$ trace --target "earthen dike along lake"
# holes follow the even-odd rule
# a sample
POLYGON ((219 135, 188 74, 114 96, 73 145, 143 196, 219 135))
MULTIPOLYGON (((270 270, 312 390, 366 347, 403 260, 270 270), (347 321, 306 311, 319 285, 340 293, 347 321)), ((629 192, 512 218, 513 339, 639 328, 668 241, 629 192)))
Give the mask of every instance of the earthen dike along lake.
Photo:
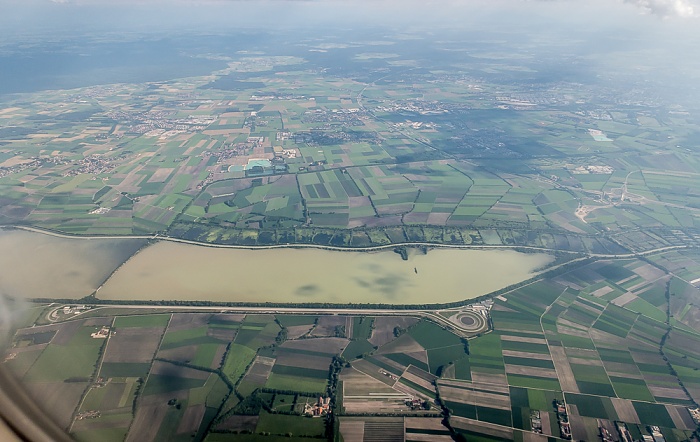
POLYGON ((367 252, 343 252, 312 248, 244 249, 215 248, 161 241, 134 252, 145 243, 141 239, 69 239, 16 230, 0 231, 0 293, 28 297, 80 298, 97 290, 98 299, 121 300, 204 300, 234 302, 319 303, 371 303, 404 304, 445 303, 473 298, 526 279, 536 270, 553 262, 553 256, 543 253, 527 254, 510 250, 434 249, 425 254, 411 248, 407 262, 391 250, 367 252))

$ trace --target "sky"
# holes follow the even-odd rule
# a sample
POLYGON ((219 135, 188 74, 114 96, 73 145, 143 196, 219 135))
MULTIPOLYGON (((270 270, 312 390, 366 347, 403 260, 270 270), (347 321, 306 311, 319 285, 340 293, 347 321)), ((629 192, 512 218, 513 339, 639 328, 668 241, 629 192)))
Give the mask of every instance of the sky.
POLYGON ((674 72, 691 85, 700 78, 700 61, 694 62, 700 41, 700 0, 0 0, 0 50, 25 44, 79 37, 83 35, 141 39, 143 34, 174 33, 184 36, 194 33, 218 34, 241 30, 269 31, 294 29, 299 37, 323 38, 337 29, 356 31, 359 37, 365 27, 388 35, 422 33, 435 39, 470 38, 476 34, 493 35, 493 31, 519 36, 554 47, 560 42, 580 41, 571 51, 604 54, 624 53, 626 63, 630 54, 640 54, 641 59, 657 53, 658 66, 646 68, 665 72, 664 81, 674 80, 674 72))
POLYGON ((61 30, 128 29, 139 30, 207 27, 218 30, 234 27, 249 27, 360 26, 364 24, 392 26, 420 26, 449 27, 508 24, 530 25, 543 22, 555 26, 615 25, 621 27, 639 26, 654 27, 674 26, 691 29, 700 25, 700 0, 427 0, 84 0, 0 0, 0 37, 9 38, 18 32, 56 32, 61 30))

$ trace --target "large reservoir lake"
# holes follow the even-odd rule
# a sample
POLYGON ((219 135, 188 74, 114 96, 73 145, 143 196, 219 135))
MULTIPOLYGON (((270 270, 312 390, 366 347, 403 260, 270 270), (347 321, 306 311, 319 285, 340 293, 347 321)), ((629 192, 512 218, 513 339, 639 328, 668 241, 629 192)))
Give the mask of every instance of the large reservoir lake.
POLYGON ((15 230, 0 231, 0 294, 27 297, 62 298, 81 298, 98 289, 97 298, 108 300, 206 300, 224 302, 322 303, 371 303, 406 304, 444 303, 470 299, 529 278, 535 271, 553 262, 553 256, 543 253, 527 254, 509 250, 487 250, 436 248, 426 254, 410 248, 407 262, 391 250, 365 252, 353 251, 335 251, 312 248, 238 249, 209 247, 163 241, 141 248, 146 241, 134 239, 100 239, 60 238, 38 233, 15 230))
POLYGON ((372 252, 344 252, 319 249, 294 249, 290 248, 257 250, 235 249, 221 249, 165 242, 160 242, 141 251, 118 270, 98 292, 99 299, 174 300, 202 299, 215 301, 297 303, 377 303, 400 304, 444 303, 473 298, 528 278, 534 270, 550 263, 554 258, 545 254, 526 254, 508 250, 478 250, 436 249, 424 254, 412 249, 407 262, 391 250, 372 252))

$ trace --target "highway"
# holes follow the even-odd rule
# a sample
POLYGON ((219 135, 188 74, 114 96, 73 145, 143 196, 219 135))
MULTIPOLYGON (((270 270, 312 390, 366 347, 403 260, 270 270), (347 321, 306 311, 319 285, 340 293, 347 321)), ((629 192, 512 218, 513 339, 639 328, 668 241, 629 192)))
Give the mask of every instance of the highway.
MULTIPOLYGON (((239 313, 278 314, 339 315, 376 316, 416 316, 429 318, 438 323, 465 337, 472 337, 475 333, 459 327, 453 322, 433 311, 414 309, 404 309, 400 310, 390 309, 320 308, 286 307, 233 307, 211 306, 188 306, 146 305, 142 304, 128 305, 104 305, 96 306, 81 313, 76 314, 69 318, 59 318, 57 314, 64 306, 77 304, 51 304, 55 306, 45 316, 49 323, 67 322, 80 319, 87 313, 110 309, 149 310, 157 309, 166 312, 175 312, 179 311, 190 312, 239 313)), ((456 313, 465 309, 463 307, 447 309, 452 310, 456 313)), ((104 313, 108 315, 109 311, 104 313)), ((482 332, 487 330, 479 330, 482 332)))

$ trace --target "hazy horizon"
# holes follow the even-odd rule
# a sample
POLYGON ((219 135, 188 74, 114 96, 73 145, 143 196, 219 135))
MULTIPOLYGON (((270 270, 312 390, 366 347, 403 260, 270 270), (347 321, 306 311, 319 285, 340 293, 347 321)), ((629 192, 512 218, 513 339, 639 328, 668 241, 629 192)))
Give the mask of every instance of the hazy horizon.
POLYGON ((375 1, 309 0, 274 0, 260 1, 238 0, 163 0, 147 1, 131 0, 123 1, 101 0, 30 0, 21 2, 0 0, 0 12, 1 35, 5 40, 18 33, 67 31, 71 32, 125 30, 138 31, 161 30, 177 30, 217 32, 235 29, 264 27, 269 30, 281 28, 308 28, 327 25, 331 30, 341 26, 399 26, 408 32, 413 27, 441 26, 434 31, 471 27, 489 27, 495 24, 523 28, 538 28, 540 32, 556 29, 557 25, 568 31, 575 31, 574 25, 584 29, 636 29, 645 33, 670 32, 688 35, 696 27, 700 8, 698 0, 595 0, 583 2, 571 0, 556 0, 436 1, 430 2, 386 0, 375 1), (540 25, 548 25, 553 29, 542 29, 540 25), (203 24, 211 29, 200 29, 203 24))

